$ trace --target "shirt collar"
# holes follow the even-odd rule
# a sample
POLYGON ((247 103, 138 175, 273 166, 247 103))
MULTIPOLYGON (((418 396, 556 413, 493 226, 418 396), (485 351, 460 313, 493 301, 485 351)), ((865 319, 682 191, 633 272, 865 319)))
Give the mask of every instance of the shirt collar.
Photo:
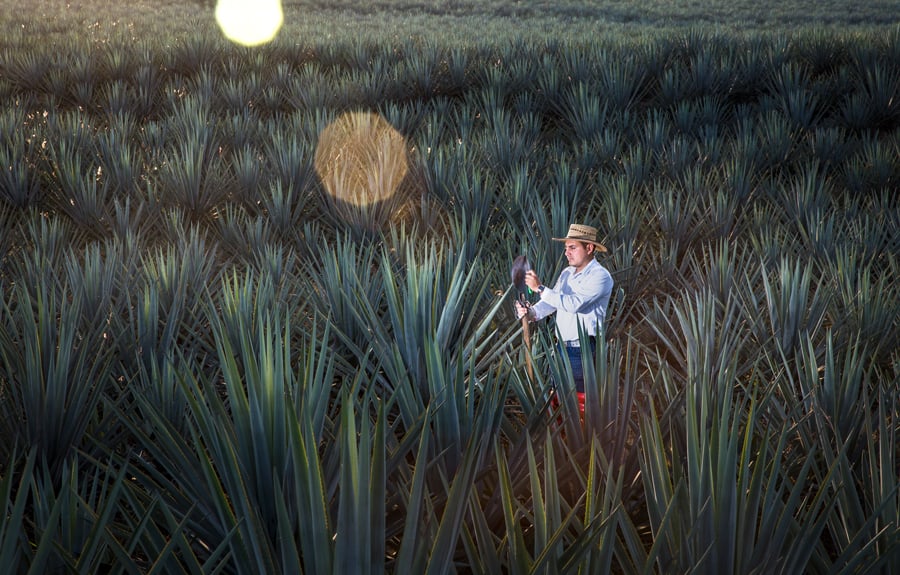
POLYGON ((592 259, 580 272, 576 270, 574 266, 569 266, 569 268, 573 277, 576 277, 581 274, 586 272, 593 266, 598 263, 596 259, 592 259))

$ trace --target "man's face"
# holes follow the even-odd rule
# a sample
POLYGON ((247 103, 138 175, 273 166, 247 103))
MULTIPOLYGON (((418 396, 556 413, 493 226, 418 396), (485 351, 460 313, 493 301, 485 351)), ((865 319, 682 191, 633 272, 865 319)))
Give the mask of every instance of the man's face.
POLYGON ((565 241, 565 255, 569 264, 575 267, 577 271, 581 271, 590 261, 593 256, 593 245, 576 241, 565 241))

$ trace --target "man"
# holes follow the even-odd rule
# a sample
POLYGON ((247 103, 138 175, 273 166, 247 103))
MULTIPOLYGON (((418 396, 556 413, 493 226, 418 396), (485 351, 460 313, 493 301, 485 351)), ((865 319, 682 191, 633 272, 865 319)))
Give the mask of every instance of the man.
POLYGON ((584 410, 584 381, 579 333, 579 323, 591 344, 591 357, 605 317, 614 282, 609 271, 595 260, 596 252, 606 252, 606 248, 598 241, 596 227, 572 223, 565 238, 551 238, 555 241, 565 242, 565 253, 569 266, 563 270, 553 288, 546 288, 533 270, 525 273, 525 283, 531 290, 540 294, 540 300, 529 308, 516 301, 517 319, 527 315, 530 321, 538 321, 556 312, 556 326, 561 346, 565 349, 572 367, 575 385, 581 410, 584 410))

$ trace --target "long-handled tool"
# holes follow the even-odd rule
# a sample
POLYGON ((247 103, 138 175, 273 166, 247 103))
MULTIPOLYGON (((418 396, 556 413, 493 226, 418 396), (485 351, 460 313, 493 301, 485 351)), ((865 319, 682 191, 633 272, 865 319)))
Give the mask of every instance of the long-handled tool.
MULTIPOLYGON (((517 301, 526 308, 530 307, 530 303, 527 298, 526 294, 528 290, 525 280, 525 273, 531 269, 526 256, 520 254, 514 260, 511 270, 511 280, 518 293, 517 297, 517 301)), ((530 328, 527 313, 521 319, 523 331, 523 337, 526 348, 526 368, 529 379, 533 382, 534 378, 531 354, 531 349, 530 328)))

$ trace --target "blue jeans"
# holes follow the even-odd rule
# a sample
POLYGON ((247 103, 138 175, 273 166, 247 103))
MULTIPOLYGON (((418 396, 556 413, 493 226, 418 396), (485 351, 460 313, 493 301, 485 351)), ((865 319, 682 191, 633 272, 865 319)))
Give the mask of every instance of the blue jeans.
MULTIPOLYGON (((583 353, 583 348, 579 347, 573 347, 563 346, 566 352, 572 369, 575 391, 579 393, 584 393, 584 373, 582 361, 583 353)), ((594 361, 595 344, 592 338, 590 348, 591 354, 587 361, 594 361)))

